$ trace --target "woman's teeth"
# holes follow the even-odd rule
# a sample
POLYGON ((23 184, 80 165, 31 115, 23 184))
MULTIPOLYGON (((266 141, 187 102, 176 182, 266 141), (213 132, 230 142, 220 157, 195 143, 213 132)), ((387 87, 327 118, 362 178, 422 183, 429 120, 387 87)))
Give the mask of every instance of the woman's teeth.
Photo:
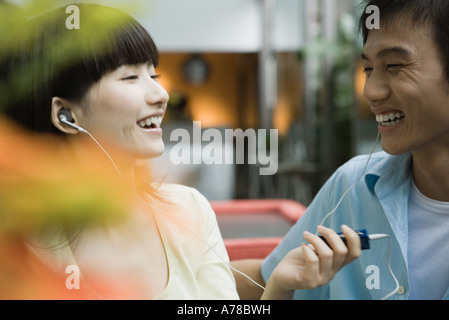
POLYGON ((160 127, 160 126, 162 122, 162 116, 154 116, 156 117, 151 117, 144 120, 139 121, 138 124, 141 128, 151 128, 160 127))
POLYGON ((381 114, 376 115, 376 121, 379 123, 383 126, 387 127, 392 126, 400 122, 405 116, 402 112, 395 112, 397 113, 381 114))

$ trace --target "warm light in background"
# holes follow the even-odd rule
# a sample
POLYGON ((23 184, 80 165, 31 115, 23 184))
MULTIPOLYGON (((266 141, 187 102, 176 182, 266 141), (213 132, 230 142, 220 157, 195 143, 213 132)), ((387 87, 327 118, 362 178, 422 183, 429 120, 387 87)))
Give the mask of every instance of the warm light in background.
POLYGON ((203 94, 204 95, 199 95, 192 98, 192 105, 194 106, 191 111, 193 120, 202 122, 202 127, 228 127, 232 128, 237 126, 234 110, 233 106, 227 104, 226 101, 223 101, 213 95, 209 95, 203 94))
POLYGON ((359 62, 359 67, 356 68, 355 81, 356 90, 357 98, 361 100, 363 100, 363 95, 365 83, 365 79, 366 79, 365 75, 363 71, 363 67, 359 62))
POLYGON ((279 135, 286 135, 294 118, 292 114, 291 109, 288 104, 288 103, 289 102, 284 99, 280 98, 276 107, 273 114, 273 124, 274 128, 279 130, 279 135))
MULTIPOLYGON (((256 128, 259 116, 258 105, 259 101, 258 80, 258 54, 218 53, 202 53, 199 57, 207 63, 209 70, 208 78, 199 86, 188 81, 183 74, 185 63, 195 55, 188 53, 162 53, 157 72, 162 75, 158 82, 170 93, 183 95, 187 100, 187 108, 193 121, 201 121, 201 127, 256 128)), ((301 67, 296 55, 291 53, 279 53, 278 60, 278 97, 273 110, 273 128, 278 129, 280 135, 285 135, 300 112, 302 91, 301 67)))
POLYGON ((183 74, 183 68, 186 62, 193 56, 189 53, 162 53, 157 72, 162 75, 158 82, 170 93, 182 94, 187 100, 187 108, 193 120, 202 122, 202 127, 228 127, 232 128, 243 127, 257 119, 257 91, 253 89, 257 84, 257 75, 251 63, 245 63, 257 61, 257 55, 208 53, 201 54, 201 58, 207 63, 210 69, 208 77, 200 86, 188 81, 183 74))
MULTIPOLYGON (((165 74, 161 74, 161 76, 158 80, 158 82, 169 94, 173 89, 173 81, 171 78, 171 74, 167 73, 163 73, 165 74)), ((160 72, 159 68, 155 71, 159 74, 160 72)))
POLYGON ((363 117, 367 117, 371 116, 371 113, 369 107, 365 101, 364 97, 363 96, 366 79, 366 76, 363 70, 363 66, 362 62, 359 62, 356 69, 355 78, 355 88, 357 99, 359 103, 359 114, 363 117))

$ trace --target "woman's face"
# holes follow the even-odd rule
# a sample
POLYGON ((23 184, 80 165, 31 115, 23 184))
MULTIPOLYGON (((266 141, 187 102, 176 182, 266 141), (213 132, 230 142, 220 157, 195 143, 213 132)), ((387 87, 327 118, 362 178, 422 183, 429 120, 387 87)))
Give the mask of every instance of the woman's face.
POLYGON ((167 106, 168 94, 157 81, 157 77, 154 66, 149 64, 139 64, 135 65, 124 65, 102 77, 91 89, 88 95, 88 112, 80 112, 78 119, 81 126, 87 130, 98 140, 102 142, 113 143, 115 147, 125 152, 132 157, 138 159, 152 158, 161 155, 164 150, 164 144, 162 140, 162 130, 160 126, 167 106))

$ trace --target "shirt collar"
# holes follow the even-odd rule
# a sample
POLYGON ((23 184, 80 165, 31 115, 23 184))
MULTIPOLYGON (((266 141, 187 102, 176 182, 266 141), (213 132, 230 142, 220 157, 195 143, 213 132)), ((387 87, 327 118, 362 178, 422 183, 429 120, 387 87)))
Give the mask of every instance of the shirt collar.
POLYGON ((403 183, 410 177, 410 171, 412 156, 410 152, 399 156, 394 156, 384 153, 385 157, 371 167, 365 176, 365 182, 369 191, 374 195, 376 192, 376 185, 377 187, 377 192, 379 197, 385 195, 403 183))

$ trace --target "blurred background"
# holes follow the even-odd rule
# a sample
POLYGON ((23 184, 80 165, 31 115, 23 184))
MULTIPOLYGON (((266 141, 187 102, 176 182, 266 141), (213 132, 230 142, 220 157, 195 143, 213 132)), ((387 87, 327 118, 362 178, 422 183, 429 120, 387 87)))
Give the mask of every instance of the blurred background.
MULTIPOLYGON (((169 106, 162 125, 166 150, 163 156, 148 163, 156 180, 195 187, 209 200, 216 213, 230 259, 263 258, 274 248, 289 229, 301 216, 321 186, 339 166, 354 156, 371 151, 377 136, 377 124, 362 97, 365 78, 361 60, 362 42, 357 30, 361 0, 118 0, 98 1, 92 2, 121 8, 128 11, 149 31, 160 51, 160 61, 156 72, 161 75, 159 82, 170 94, 169 106), (186 164, 174 165, 169 153, 180 142, 171 140, 173 130, 181 128, 192 134, 194 122, 201 122, 201 130, 215 129, 223 133, 227 130, 267 130, 267 135, 257 137, 270 145, 270 129, 278 130, 277 153, 278 169, 275 175, 261 176, 259 164, 186 164)), ((66 290, 53 292, 35 256, 29 254, 18 236, 27 235, 37 227, 58 224, 74 226, 108 218, 111 212, 126 212, 128 207, 122 201, 125 193, 107 179, 93 179, 100 173, 66 170, 63 161, 53 155, 55 150, 41 150, 34 142, 1 124, 0 132, 0 227, 0 298, 47 297, 40 291, 44 283, 50 297, 71 297, 66 290), (66 189, 67 172, 75 176, 68 181, 80 181, 66 189), (37 281, 33 291, 25 291, 31 278, 37 281), (54 190, 63 190, 66 197, 53 197, 54 190), (23 202, 23 194, 27 195, 27 202, 23 202)), ((47 7, 75 4, 79 1, 53 0, 0 0, 0 26, 0 55, 7 53, 8 39, 14 39, 14 30, 20 29, 21 20, 11 18, 6 8, 24 7, 28 13, 45 11, 47 7)), ((222 150, 235 150, 235 142, 222 140, 222 150)), ((203 142, 189 149, 198 151, 210 143, 203 142)), ((245 158, 251 158, 250 149, 245 148, 245 158)), ((54 283, 59 286, 61 280, 56 277, 54 283)))
MULTIPOLYGON (((364 79, 360 56, 362 45, 357 29, 361 0, 119 0, 87 1, 118 7, 127 10, 148 29, 160 51, 160 63, 156 71, 161 75, 160 82, 170 95, 169 107, 163 125, 166 150, 165 155, 150 162, 156 179, 195 187, 210 200, 281 198, 295 200, 307 206, 318 190, 336 168, 355 155, 370 152, 377 135, 377 125, 362 98, 364 79), (170 151, 179 141, 170 141, 170 133, 177 128, 183 128, 191 132, 195 121, 201 121, 202 131, 212 128, 221 130, 232 129, 278 129, 278 172, 271 176, 259 175, 259 165, 241 164, 188 164, 174 165, 170 159, 170 151)), ((233 143, 223 142, 223 149, 236 148, 233 143)), ((32 3, 24 0, 10 0, 11 4, 32 3)), ((78 1, 57 1, 61 7, 78 1)))
POLYGON ((163 125, 167 150, 164 157, 154 160, 155 171, 168 182, 176 182, 196 187, 210 200, 273 198, 292 199, 308 205, 318 189, 336 168, 355 155, 370 152, 377 133, 376 124, 362 98, 364 79, 360 57, 362 44, 356 28, 361 0, 150 0, 136 17, 149 30, 161 52, 160 65, 157 72, 161 74, 160 82, 171 96, 168 112, 163 125), (201 121, 202 128, 278 129, 279 133, 279 169, 275 176, 260 176, 258 165, 188 165, 170 166, 169 152, 174 142, 169 141, 171 130, 180 127, 192 129, 192 121, 201 121))

